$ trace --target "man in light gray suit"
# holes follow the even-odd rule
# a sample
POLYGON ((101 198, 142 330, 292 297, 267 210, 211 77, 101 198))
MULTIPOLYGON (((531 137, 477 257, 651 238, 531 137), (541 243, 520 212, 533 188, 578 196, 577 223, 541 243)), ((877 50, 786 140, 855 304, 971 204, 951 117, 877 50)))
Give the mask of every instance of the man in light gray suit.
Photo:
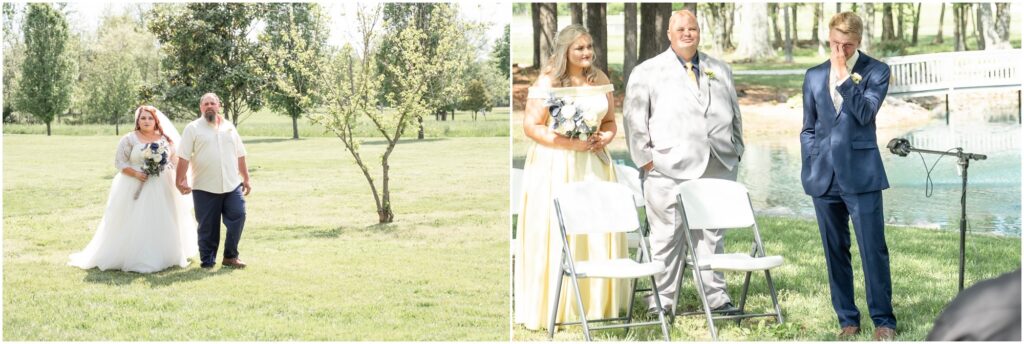
MULTIPOLYGON (((656 276, 662 305, 670 311, 674 311, 675 294, 678 287, 680 261, 684 257, 685 239, 681 216, 676 210, 675 188, 684 181, 699 178, 714 178, 736 180, 740 158, 743 152, 741 118, 730 66, 724 62, 697 51, 700 40, 700 33, 695 14, 682 9, 674 13, 670 20, 668 34, 671 45, 670 49, 640 64, 633 70, 627 85, 624 112, 628 146, 633 162, 642 168, 643 183, 647 216, 650 223, 650 241, 654 260, 662 261, 670 268, 667 272, 656 276)), ((723 273, 703 272, 702 277, 710 309, 729 314, 737 312, 725 290, 725 282, 723 273)), ((698 255, 721 253, 724 247, 720 229, 691 232, 699 242, 695 249, 698 255)), ((655 304, 651 298, 649 305, 655 304)))

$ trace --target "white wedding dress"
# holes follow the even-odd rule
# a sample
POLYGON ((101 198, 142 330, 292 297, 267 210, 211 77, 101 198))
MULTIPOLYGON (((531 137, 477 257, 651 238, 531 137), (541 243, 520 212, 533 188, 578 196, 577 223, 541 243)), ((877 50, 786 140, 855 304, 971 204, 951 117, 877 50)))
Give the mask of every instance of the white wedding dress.
MULTIPOLYGON (((192 201, 190 195, 181 195, 175 186, 175 171, 173 167, 166 169, 158 176, 151 176, 145 183, 137 200, 133 198, 141 183, 138 179, 123 174, 120 169, 129 166, 141 172, 143 164, 142 150, 146 146, 133 131, 122 138, 115 159, 115 166, 119 169, 113 180, 104 215, 92 240, 83 251, 70 255, 69 265, 85 269, 118 270, 146 273, 160 271, 175 265, 182 267, 189 266, 188 258, 198 255, 196 224, 192 212, 192 201)), ((176 162, 178 157, 171 155, 170 162, 176 162)), ((158 142, 167 142, 162 137, 158 142)))

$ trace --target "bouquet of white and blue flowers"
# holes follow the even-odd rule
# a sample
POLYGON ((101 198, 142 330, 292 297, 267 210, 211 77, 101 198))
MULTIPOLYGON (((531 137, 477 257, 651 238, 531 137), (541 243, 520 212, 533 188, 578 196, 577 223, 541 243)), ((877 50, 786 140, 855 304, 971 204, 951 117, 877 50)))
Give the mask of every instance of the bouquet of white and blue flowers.
MULTIPOLYGON (((147 176, 159 176, 161 172, 167 168, 169 151, 166 143, 162 142, 158 143, 154 142, 147 145, 142 148, 142 153, 144 162, 143 171, 147 176)), ((145 184, 143 182, 139 187, 133 198, 137 200, 141 192, 142 188, 145 184)))
MULTIPOLYGON (((573 102, 572 98, 566 97, 556 97, 552 96, 545 101, 545 105, 548 107, 551 118, 550 126, 557 134, 573 139, 587 140, 593 135, 599 131, 601 122, 600 114, 590 111, 585 111, 573 102)), ((597 157, 605 163, 609 163, 608 159, 602 149, 594 152, 597 157)))

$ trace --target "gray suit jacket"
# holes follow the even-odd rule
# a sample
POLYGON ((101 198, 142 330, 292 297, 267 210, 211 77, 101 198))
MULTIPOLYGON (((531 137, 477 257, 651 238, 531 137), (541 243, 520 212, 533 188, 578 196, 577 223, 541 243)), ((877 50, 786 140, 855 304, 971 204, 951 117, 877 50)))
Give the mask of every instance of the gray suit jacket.
POLYGON ((695 179, 702 176, 712 154, 731 170, 735 169, 744 150, 740 112, 730 66, 724 62, 699 52, 701 74, 698 79, 699 89, 688 79, 685 69, 671 49, 666 51, 638 65, 632 72, 628 83, 623 107, 628 147, 633 161, 640 168, 653 160, 655 170, 666 176, 678 179, 695 179), (711 78, 708 71, 715 75, 711 78))

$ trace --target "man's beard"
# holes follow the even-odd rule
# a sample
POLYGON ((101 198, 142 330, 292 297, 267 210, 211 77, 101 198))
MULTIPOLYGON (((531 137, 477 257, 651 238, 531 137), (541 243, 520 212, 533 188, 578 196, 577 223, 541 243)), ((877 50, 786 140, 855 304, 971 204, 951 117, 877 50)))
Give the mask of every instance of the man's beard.
POLYGON ((216 119, 216 112, 212 111, 207 111, 204 115, 204 116, 208 122, 214 122, 216 119))

